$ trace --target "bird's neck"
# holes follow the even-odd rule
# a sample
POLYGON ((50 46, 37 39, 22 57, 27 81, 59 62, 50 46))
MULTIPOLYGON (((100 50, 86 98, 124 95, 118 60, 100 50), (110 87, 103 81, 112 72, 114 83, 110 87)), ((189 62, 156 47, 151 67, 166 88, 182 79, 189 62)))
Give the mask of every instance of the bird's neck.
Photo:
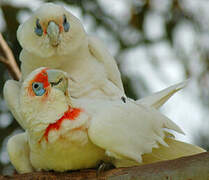
POLYGON ((44 141, 48 142, 48 137, 49 133, 53 130, 57 131, 60 130, 62 123, 64 120, 68 120, 72 121, 76 120, 76 119, 80 114, 82 111, 82 109, 78 108, 73 108, 69 106, 68 109, 61 118, 59 118, 56 122, 52 123, 49 124, 45 129, 42 136, 39 141, 40 144, 42 140, 46 140, 44 141))

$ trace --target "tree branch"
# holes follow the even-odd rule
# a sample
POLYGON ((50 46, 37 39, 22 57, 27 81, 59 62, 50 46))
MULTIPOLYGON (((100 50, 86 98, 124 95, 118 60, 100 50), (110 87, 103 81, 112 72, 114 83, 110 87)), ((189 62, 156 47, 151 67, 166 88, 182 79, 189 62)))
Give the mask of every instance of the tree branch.
POLYGON ((1 33, 0 34, 0 48, 1 48, 3 53, 0 56, 0 62, 2 62, 7 68, 12 77, 16 80, 19 80, 21 76, 21 73, 19 68, 17 64, 13 54, 11 50, 4 39, 1 33))
POLYGON ((0 180, 11 180, 9 179, 17 180, 21 179, 22 180, 34 179, 43 180, 64 180, 62 179, 69 180, 97 180, 95 179, 102 180, 133 180, 131 179, 138 180, 209 180, 209 152, 204 152, 206 153, 201 153, 196 155, 185 157, 173 160, 159 162, 157 163, 149 164, 136 167, 114 169, 101 173, 98 177, 96 171, 91 169, 87 170, 76 171, 69 173, 42 172, 38 172, 25 174, 17 174, 12 176, 0 176, 0 180))

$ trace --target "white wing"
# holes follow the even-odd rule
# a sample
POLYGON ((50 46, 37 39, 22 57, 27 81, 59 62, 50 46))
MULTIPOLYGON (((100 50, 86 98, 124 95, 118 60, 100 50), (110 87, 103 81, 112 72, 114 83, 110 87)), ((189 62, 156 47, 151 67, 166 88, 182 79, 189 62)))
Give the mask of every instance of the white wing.
POLYGON ((28 143, 27 136, 26 132, 18 134, 17 134, 9 138, 7 145, 7 149, 10 159, 10 160, 15 168, 19 173, 26 173, 33 172, 33 168, 30 161, 30 149, 28 143))
POLYGON ((146 97, 138 100, 136 102, 137 104, 141 104, 147 106, 153 107, 157 109, 161 107, 173 94, 182 89, 187 85, 188 81, 188 80, 181 83, 176 84, 167 88, 163 90, 146 97))
POLYGON ((24 128, 24 124, 22 123, 22 119, 20 114, 19 111, 19 102, 20 86, 20 82, 12 80, 8 80, 8 82, 7 80, 4 86, 3 92, 4 96, 4 98, 8 106, 14 117, 23 128, 24 128))
POLYGON ((169 119, 153 108, 146 107, 141 105, 137 105, 131 102, 129 102, 122 104, 116 104, 112 106, 104 107, 100 112, 96 113, 92 120, 91 120, 88 133, 91 140, 94 144, 106 150, 107 154, 116 158, 131 159, 141 163, 141 154, 148 153, 152 152, 152 148, 156 147, 160 144, 167 146, 166 142, 164 140, 164 128, 172 129, 180 133, 184 133, 181 129, 169 119))
POLYGON ((104 64, 105 69, 108 75, 108 79, 114 83, 117 87, 124 91, 120 73, 115 60, 112 56, 107 50, 103 44, 100 40, 94 37, 90 36, 88 36, 89 50, 94 57, 99 61, 104 64))

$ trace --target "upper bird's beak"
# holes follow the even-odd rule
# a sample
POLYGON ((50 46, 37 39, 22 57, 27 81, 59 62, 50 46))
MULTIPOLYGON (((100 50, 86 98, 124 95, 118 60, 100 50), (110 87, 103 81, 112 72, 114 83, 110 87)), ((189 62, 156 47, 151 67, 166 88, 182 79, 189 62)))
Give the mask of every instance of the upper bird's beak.
POLYGON ((47 70, 48 78, 48 82, 52 85, 50 86, 56 88, 60 90, 67 96, 68 96, 68 79, 66 75, 65 76, 64 72, 57 70, 49 69, 47 70))
POLYGON ((50 44, 55 47, 59 45, 60 41, 60 36, 59 36, 60 34, 59 27, 54 21, 50 21, 47 28, 47 33, 49 37, 50 41, 50 44))

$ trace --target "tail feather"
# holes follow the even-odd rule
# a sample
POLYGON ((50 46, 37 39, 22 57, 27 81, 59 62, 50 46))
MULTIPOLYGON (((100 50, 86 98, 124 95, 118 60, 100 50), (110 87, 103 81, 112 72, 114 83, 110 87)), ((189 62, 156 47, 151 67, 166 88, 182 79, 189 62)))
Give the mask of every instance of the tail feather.
POLYGON ((179 141, 176 140, 172 138, 165 138, 165 141, 168 145, 168 147, 167 147, 160 145, 159 144, 159 148, 153 148, 153 149, 152 153, 142 155, 142 158, 143 164, 147 164, 165 160, 169 160, 179 158, 184 156, 188 156, 200 153, 207 151, 197 146, 179 141))
MULTIPOLYGON (((161 161, 168 160, 176 159, 182 157, 193 155, 204 152, 206 152, 207 151, 197 146, 179 141, 176 140, 172 138, 167 137, 163 140, 169 145, 167 146, 159 145, 159 147, 158 148, 154 148, 152 149, 152 153, 144 154, 142 156, 142 163, 139 164, 138 162, 128 159, 126 159, 114 160, 113 163, 116 167, 127 167, 136 166, 140 165, 149 164, 161 161)), ((172 136, 173 135, 168 133, 167 132, 168 136, 172 136)))
POLYGON ((177 132, 181 134, 185 135, 184 131, 176 124, 170 120, 168 119, 167 118, 164 122, 164 128, 165 128, 176 131, 177 132))
POLYGON ((180 83, 169 87, 163 90, 146 97, 138 100, 135 102, 138 104, 140 104, 153 107, 157 109, 159 109, 172 95, 186 86, 188 82, 188 80, 185 81, 180 83))

